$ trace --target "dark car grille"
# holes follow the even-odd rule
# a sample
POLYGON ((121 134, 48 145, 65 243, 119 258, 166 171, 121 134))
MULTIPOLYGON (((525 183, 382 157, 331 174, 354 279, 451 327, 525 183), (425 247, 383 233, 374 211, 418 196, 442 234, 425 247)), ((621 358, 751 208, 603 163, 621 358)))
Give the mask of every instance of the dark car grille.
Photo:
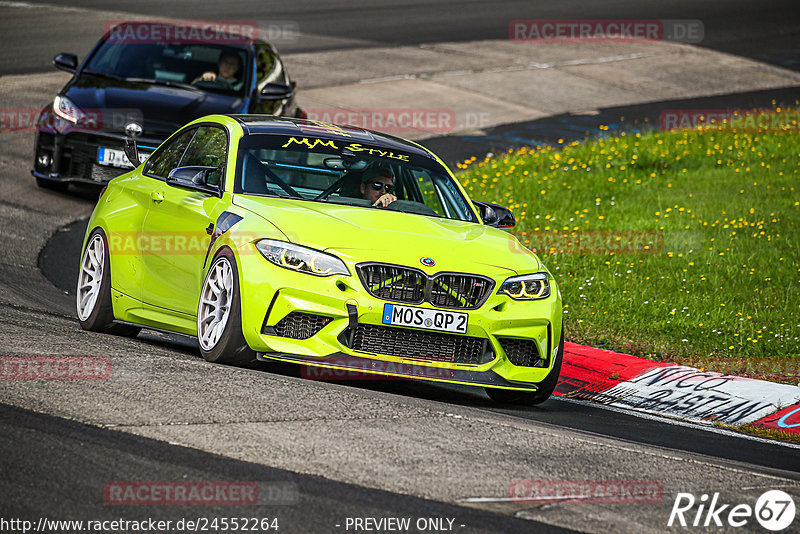
POLYGON ((70 167, 66 174, 72 176, 91 179, 92 170, 97 154, 97 147, 80 143, 74 143, 66 147, 71 148, 70 155, 70 167))
MULTIPOLYGON (((41 173, 56 173, 65 178, 91 180, 99 183, 108 181, 129 171, 130 169, 97 164, 98 147, 103 147, 123 149, 123 144, 121 140, 110 135, 77 132, 57 137, 45 132, 40 132, 36 155, 35 170, 41 173), (39 155, 50 155, 54 160, 51 166, 46 166, 39 163, 39 155)), ((150 151, 152 146, 157 146, 161 142, 155 139, 140 140, 139 144, 143 150, 150 151)))
POLYGON ((505 338, 498 338, 499 343, 505 352, 509 360, 513 365, 529 367, 544 367, 544 361, 540 356, 538 346, 534 340, 527 339, 505 338))
POLYGON ((371 295, 384 300, 418 304, 426 301, 437 307, 471 309, 478 308, 488 297, 494 286, 494 281, 488 278, 476 275, 456 273, 442 273, 429 277, 421 271, 406 267, 384 264, 371 263, 358 265, 357 270, 363 285, 371 295))
POLYGON ((291 312, 277 323, 273 328, 276 335, 294 339, 308 339, 317 333, 326 325, 331 321, 332 318, 313 314, 298 312, 291 312))
POLYGON ((91 166, 91 179, 100 182, 106 182, 129 171, 131 169, 122 169, 109 166, 97 165, 96 164, 91 166))
POLYGON ((491 360, 494 356, 491 347, 486 338, 432 332, 376 325, 358 324, 352 333, 347 329, 342 337, 352 336, 352 349, 362 351, 394 356, 453 363, 477 365, 491 360))

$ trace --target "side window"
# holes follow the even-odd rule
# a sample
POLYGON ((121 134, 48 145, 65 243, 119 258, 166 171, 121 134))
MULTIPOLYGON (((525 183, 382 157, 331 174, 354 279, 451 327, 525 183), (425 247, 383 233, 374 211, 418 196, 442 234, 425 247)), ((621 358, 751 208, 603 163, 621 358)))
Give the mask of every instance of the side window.
POLYGON ((442 204, 439 194, 430 174, 426 170, 420 169, 413 169, 411 173, 422 198, 423 203, 435 211, 438 216, 448 216, 442 204))
POLYGON ((227 137, 225 131, 219 127, 209 126, 202 126, 198 130, 185 152, 179 166, 208 166, 218 168, 208 178, 209 185, 220 185, 226 162, 227 150, 227 137))
POLYGON ((179 166, 179 163, 196 130, 193 128, 184 132, 159 149, 157 153, 150 157, 145 173, 154 175, 163 179, 167 178, 170 171, 179 166))

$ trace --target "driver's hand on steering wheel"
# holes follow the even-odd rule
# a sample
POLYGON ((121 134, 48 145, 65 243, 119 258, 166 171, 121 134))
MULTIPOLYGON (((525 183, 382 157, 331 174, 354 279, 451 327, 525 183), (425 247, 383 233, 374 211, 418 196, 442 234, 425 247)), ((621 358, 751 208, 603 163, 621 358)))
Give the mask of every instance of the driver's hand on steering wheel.
POLYGON ((389 207, 387 206, 398 199, 394 194, 385 193, 376 200, 373 204, 373 206, 382 207, 389 207))
POLYGON ((216 73, 209 71, 208 72, 204 72, 198 79, 197 81, 205 81, 212 82, 216 81, 217 75, 216 73))

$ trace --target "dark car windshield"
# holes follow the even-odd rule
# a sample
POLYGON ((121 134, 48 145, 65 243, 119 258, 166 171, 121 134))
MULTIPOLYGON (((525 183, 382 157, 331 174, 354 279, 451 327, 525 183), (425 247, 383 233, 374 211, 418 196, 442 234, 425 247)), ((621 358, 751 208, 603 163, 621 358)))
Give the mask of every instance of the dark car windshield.
POLYGON ((337 140, 298 136, 251 134, 241 139, 237 164, 235 193, 275 196, 364 207, 374 209, 373 201, 367 198, 369 188, 374 188, 382 193, 391 192, 398 199, 389 205, 388 209, 410 213, 476 222, 476 218, 463 195, 445 168, 431 158, 401 150, 377 146, 350 139, 337 140))
POLYGON ((248 51, 244 48, 221 44, 180 44, 158 43, 120 42, 108 40, 102 43, 84 68, 84 72, 93 73, 126 80, 157 83, 166 85, 189 86, 201 90, 240 95, 244 94, 247 82, 248 70, 248 51), (238 64, 238 69, 231 79, 224 79, 219 75, 221 61, 238 64), (214 80, 203 79, 204 73, 213 73, 214 80))

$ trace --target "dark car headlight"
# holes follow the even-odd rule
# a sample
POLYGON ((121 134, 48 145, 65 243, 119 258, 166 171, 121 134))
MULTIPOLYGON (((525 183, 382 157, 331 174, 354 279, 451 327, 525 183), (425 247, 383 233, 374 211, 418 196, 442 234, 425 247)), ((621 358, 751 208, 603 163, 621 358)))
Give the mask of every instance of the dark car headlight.
POLYGON ((65 96, 59 95, 55 97, 53 104, 53 112, 59 117, 73 124, 77 124, 86 120, 86 114, 81 109, 65 96))
POLYGON ((543 299, 549 297, 551 293, 548 274, 546 273, 537 273, 533 274, 512 277, 508 279, 503 283, 498 291, 498 294, 504 294, 516 300, 534 300, 543 299))
POLYGON ((257 242, 256 246, 259 251, 266 259, 274 264, 284 268, 322 277, 334 275, 350 275, 349 271, 342 260, 332 255, 312 249, 286 242, 269 239, 263 239, 257 242))

